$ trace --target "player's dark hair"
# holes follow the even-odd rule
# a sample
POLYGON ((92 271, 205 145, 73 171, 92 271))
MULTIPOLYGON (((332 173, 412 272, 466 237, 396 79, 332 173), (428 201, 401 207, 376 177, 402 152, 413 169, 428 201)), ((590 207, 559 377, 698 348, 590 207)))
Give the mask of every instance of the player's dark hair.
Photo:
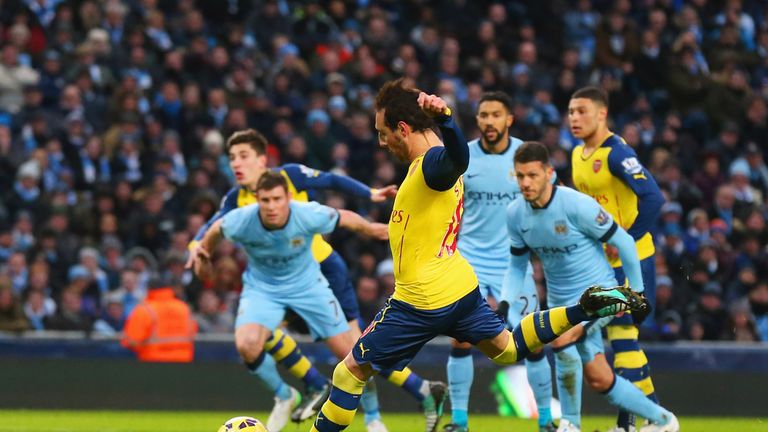
POLYGON ((268 141, 261 133, 254 129, 247 129, 234 132, 227 141, 226 146, 228 152, 232 146, 242 144, 248 144, 256 151, 257 155, 265 155, 268 141))
POLYGON ((540 142, 534 141, 526 141, 516 151, 514 157, 514 163, 523 164, 533 162, 541 162, 544 166, 549 165, 550 154, 548 148, 540 142))
POLYGON ((257 184, 256 189, 257 192, 262 190, 267 191, 271 190, 277 187, 282 187, 288 193, 288 187, 286 179, 281 174, 271 171, 267 171, 262 175, 257 184))
POLYGON ((416 133, 430 129, 435 125, 433 121, 419 106, 417 102, 420 91, 412 88, 406 88, 403 84, 403 78, 386 82, 379 91, 376 97, 375 104, 376 110, 384 110, 384 122, 387 127, 394 130, 397 126, 398 122, 402 121, 409 125, 416 133))
POLYGON ((487 92, 482 95, 478 103, 478 108, 483 102, 492 101, 499 102, 504 106, 508 113, 511 113, 512 109, 512 104, 511 99, 506 93, 499 91, 494 91, 490 92, 487 92))
POLYGON ((601 104, 607 108, 609 107, 609 100, 608 95, 603 89, 593 86, 589 86, 578 89, 571 97, 571 99, 575 99, 580 98, 589 99, 596 103, 601 104))

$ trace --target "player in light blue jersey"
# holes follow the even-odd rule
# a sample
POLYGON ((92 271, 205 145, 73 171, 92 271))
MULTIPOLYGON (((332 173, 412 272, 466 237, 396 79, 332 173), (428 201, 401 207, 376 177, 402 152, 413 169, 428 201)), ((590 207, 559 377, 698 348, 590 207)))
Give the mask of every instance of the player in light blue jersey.
MULTIPOLYGON (((499 234, 499 228, 505 225, 507 205, 519 196, 520 192, 514 173, 514 153, 523 142, 509 135, 509 128, 513 122, 510 98, 504 92, 490 92, 483 95, 478 104, 476 118, 481 137, 468 143, 470 157, 468 168, 464 175, 463 218, 459 237, 458 248, 474 269, 479 281, 479 288, 491 305, 495 305, 500 299, 503 280, 509 261, 509 250, 507 237, 499 234)), ((454 341, 447 366, 447 372, 452 410, 452 422, 444 427, 444 432, 462 432, 468 430, 468 406, 470 390, 473 379, 473 362, 471 354, 471 345, 454 341)), ((551 368, 542 350, 526 357, 527 374, 539 409, 539 425, 541 430, 553 430, 550 403, 552 395, 551 368)), ((523 316, 538 309, 538 300, 530 264, 524 282, 514 294, 511 303, 502 303, 497 310, 513 326, 517 325, 523 316)))
POLYGON ((311 252, 313 236, 328 233, 340 226, 383 241, 388 238, 386 225, 368 222, 354 212, 333 209, 313 202, 305 203, 291 201, 286 178, 279 173, 267 172, 262 175, 256 187, 257 203, 232 210, 213 223, 202 239, 192 262, 196 274, 208 274, 212 269, 210 254, 221 239, 226 238, 243 247, 248 257, 248 266, 242 277, 244 288, 241 294, 235 325, 235 345, 248 368, 277 395, 284 384, 263 348, 267 340, 283 319, 286 309, 290 308, 303 318, 314 337, 325 340, 331 350, 337 357, 342 358, 351 351, 353 342, 345 333, 349 328, 343 312, 311 252))
MULTIPOLYGON (((640 263, 633 240, 593 198, 569 188, 553 186, 550 181, 555 172, 549 163, 548 150, 542 143, 526 142, 515 153, 515 172, 524 200, 512 201, 507 210, 507 226, 510 238, 511 260, 501 299, 510 299, 510 291, 523 283, 531 250, 541 260, 547 284, 547 303, 550 308, 563 305, 579 297, 579 286, 594 284, 613 287, 617 282, 614 273, 603 252, 603 243, 607 243, 617 248, 631 287, 639 293, 644 290, 640 263)), ((676 432, 680 429, 676 417, 670 412, 646 398, 644 393, 623 377, 616 375, 606 361, 600 332, 589 332, 575 344, 583 365, 584 376, 590 388, 605 395, 610 403, 649 420, 650 424, 640 428, 642 432, 676 432)), ((564 418, 557 430, 565 432, 579 431, 580 418, 564 418)))

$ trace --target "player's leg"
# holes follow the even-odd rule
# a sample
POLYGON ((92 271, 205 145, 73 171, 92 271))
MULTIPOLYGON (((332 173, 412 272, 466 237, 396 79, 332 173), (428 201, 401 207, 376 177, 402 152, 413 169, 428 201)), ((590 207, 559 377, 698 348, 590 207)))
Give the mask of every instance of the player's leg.
POLYGON ((254 375, 268 388, 275 394, 275 404, 267 422, 267 427, 271 430, 278 431, 284 428, 290 419, 291 411, 301 403, 301 396, 297 391, 286 384, 279 375, 275 361, 264 351, 264 345, 272 330, 277 327, 284 315, 283 305, 261 292, 253 288, 246 287, 241 295, 235 327, 235 344, 239 353, 250 373, 254 375))
POLYGON ((584 378, 590 388, 604 395, 611 404, 649 420, 654 427, 663 426, 663 430, 675 432, 679 429, 676 417, 670 412, 647 398, 643 392, 629 381, 615 373, 608 364, 603 353, 602 338, 598 332, 587 335, 585 340, 578 344, 578 349, 584 363, 584 378))
POLYGON ((322 432, 340 431, 346 428, 352 421, 361 395, 367 381, 376 371, 388 369, 398 370, 404 368, 427 341, 435 336, 434 320, 430 319, 432 311, 426 311, 422 314, 405 303, 390 299, 384 309, 380 311, 354 346, 351 353, 335 368, 333 379, 333 384, 329 398, 322 407, 311 430, 322 432))
POLYGON ((575 426, 580 427, 581 421, 582 379, 582 364, 577 347, 573 342, 561 342, 557 338, 551 345, 555 353, 556 384, 558 391, 558 396, 561 404, 562 418, 575 426))
MULTIPOLYGON (((354 343, 361 335, 359 320, 360 316, 359 307, 356 294, 348 273, 348 268, 340 255, 335 251, 320 263, 321 270, 340 306, 349 327, 347 334, 348 340, 348 348, 344 350, 344 357, 350 350, 354 343)), ((369 379, 361 398, 360 404, 365 415, 365 423, 369 432, 383 432, 387 430, 382 422, 378 398, 374 379, 369 379)))
POLYGON ((473 361, 471 352, 472 344, 459 342, 454 339, 452 342, 452 346, 447 366, 448 387, 450 396, 451 406, 451 424, 454 426, 451 431, 460 431, 465 430, 468 426, 468 407, 470 391, 474 376, 474 372, 473 361))
MULTIPOLYGON (((543 350, 532 351, 525 360, 527 377, 535 398, 539 415, 538 422, 540 431, 552 426, 551 404, 552 394, 552 373, 550 364, 543 350)), ((519 324, 522 318, 530 312, 535 312, 540 310, 536 285, 533 276, 533 268, 529 262, 523 285, 518 293, 514 296, 507 318, 509 327, 513 328, 519 324)))
POLYGON ((277 327, 273 332, 271 336, 265 343, 265 349, 274 359, 279 364, 284 367, 296 378, 301 380, 304 384, 308 394, 314 393, 322 390, 327 385, 328 379, 319 372, 312 364, 307 357, 303 355, 295 340, 281 329, 277 327))
MULTIPOLYGON (((349 327, 340 309, 338 302, 331 291, 325 283, 308 286, 298 294, 287 296, 285 300, 290 306, 306 323, 312 336, 316 339, 325 341, 328 346, 337 358, 343 358, 352 349, 348 333, 349 327)), ((291 419, 296 422, 300 422, 314 416, 327 398, 331 390, 329 385, 325 385, 322 391, 310 394, 293 413, 291 419)))
POLYGON ((456 339, 472 342, 494 362, 501 365, 511 365, 534 352, 581 322, 595 320, 601 317, 613 315, 628 310, 639 310, 645 307, 643 300, 635 293, 624 287, 603 288, 599 287, 590 287, 584 292, 576 305, 565 307, 559 307, 526 315, 512 331, 507 331, 501 318, 492 311, 484 299, 476 304, 473 312, 457 322, 454 332, 463 336, 456 339), (493 337, 490 332, 495 328, 501 328, 493 337))
POLYGON ((386 369, 379 371, 379 375, 386 379, 396 386, 400 387, 416 399, 420 404, 425 417, 425 422, 429 431, 431 425, 437 425, 442 414, 443 410, 443 405, 447 398, 447 386, 444 382, 425 380, 409 368, 405 367, 401 370, 386 369))
MULTIPOLYGON (((638 342, 638 323, 634 323, 630 314, 626 314, 621 317, 615 318, 606 328, 609 341, 614 352, 614 359, 613 366, 616 373, 630 381, 643 391, 649 399, 658 403, 651 377, 647 357, 638 342)), ((645 295, 652 308, 655 304, 655 255, 641 261, 642 275, 645 288, 645 295)), ((635 420, 631 413, 626 411, 620 411, 617 420, 617 426, 628 432, 634 427, 635 420)), ((621 282, 626 279, 622 268, 615 268, 616 279, 621 282)))

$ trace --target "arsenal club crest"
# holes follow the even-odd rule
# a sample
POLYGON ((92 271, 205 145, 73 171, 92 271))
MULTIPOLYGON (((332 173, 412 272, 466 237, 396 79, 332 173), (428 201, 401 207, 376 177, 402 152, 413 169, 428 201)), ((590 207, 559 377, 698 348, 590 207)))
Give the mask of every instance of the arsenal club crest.
POLYGON ((602 166, 602 160, 598 159, 593 162, 593 171, 597 174, 600 170, 602 166))

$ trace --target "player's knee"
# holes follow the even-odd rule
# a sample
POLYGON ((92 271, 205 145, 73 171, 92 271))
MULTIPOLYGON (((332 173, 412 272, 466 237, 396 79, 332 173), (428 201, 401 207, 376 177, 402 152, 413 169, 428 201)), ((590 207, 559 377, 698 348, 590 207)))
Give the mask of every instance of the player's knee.
POLYGON ((338 363, 333 372, 333 382, 345 384, 348 386, 354 386, 358 384, 363 385, 373 374, 371 369, 362 367, 350 355, 338 363))
POLYGON ((236 339, 236 348, 241 357, 247 362, 251 362, 258 358, 263 350, 263 341, 257 334, 251 333, 240 334, 236 339))
POLYGON ((455 339, 451 339, 451 344, 452 348, 470 350, 472 346, 470 343, 465 342, 461 342, 455 339))
POLYGON ((604 392, 608 390, 612 385, 614 380, 614 376, 612 372, 607 372, 585 371, 584 377, 587 384, 593 391, 600 392, 604 392))
POLYGON ((584 378, 588 386, 593 390, 599 392, 605 392, 612 386, 615 378, 614 373, 602 354, 596 356, 593 360, 585 365, 584 370, 584 378))

